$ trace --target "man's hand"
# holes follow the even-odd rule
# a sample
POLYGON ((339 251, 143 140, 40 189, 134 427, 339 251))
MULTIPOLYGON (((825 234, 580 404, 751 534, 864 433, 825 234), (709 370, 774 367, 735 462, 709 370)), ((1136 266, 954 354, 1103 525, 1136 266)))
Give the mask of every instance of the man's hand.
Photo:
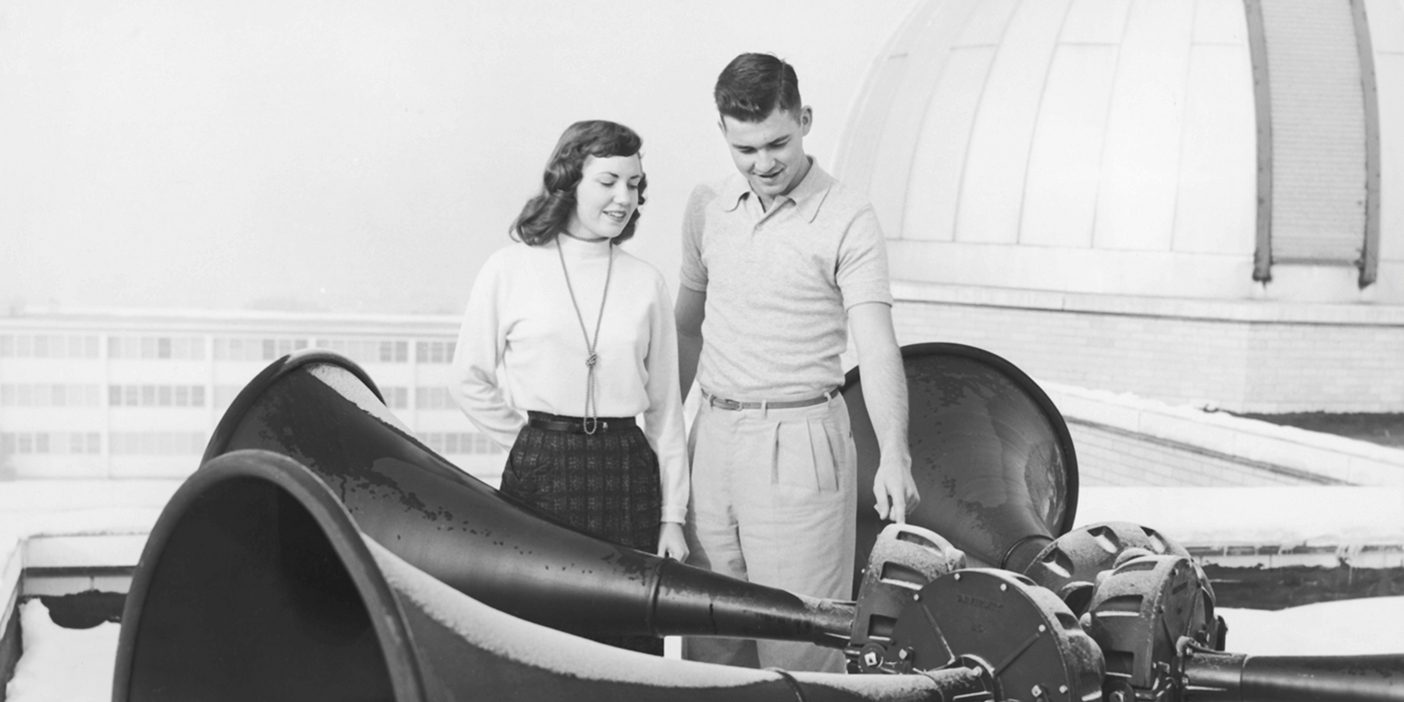
POLYGON ((889 459, 885 457, 881 460, 875 476, 873 490, 876 501, 875 508, 880 518, 897 523, 905 523, 908 514, 915 510, 920 501, 920 496, 910 470, 910 457, 905 455, 889 459))

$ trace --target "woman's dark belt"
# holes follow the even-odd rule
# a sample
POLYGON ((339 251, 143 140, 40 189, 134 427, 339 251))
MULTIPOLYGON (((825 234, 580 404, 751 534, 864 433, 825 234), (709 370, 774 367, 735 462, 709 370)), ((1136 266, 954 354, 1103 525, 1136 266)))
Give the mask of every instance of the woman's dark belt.
MULTIPOLYGON (((585 421, 578 417, 572 417, 534 411, 528 411, 528 425, 534 428, 547 431, 553 431, 583 434, 587 433, 585 421)), ((637 427, 635 417, 600 417, 590 419, 590 423, 595 425, 593 433, 605 433, 621 431, 637 427)))

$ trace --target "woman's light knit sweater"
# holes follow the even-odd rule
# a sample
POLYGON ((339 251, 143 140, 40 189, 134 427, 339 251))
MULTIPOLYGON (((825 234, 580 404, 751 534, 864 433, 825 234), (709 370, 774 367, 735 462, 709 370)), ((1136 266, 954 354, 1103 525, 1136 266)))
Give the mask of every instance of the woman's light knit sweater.
POLYGON ((555 242, 533 247, 517 242, 490 255, 475 280, 458 339, 453 364, 453 395, 470 420, 499 444, 510 449, 530 410, 577 417, 585 414, 588 352, 580 321, 593 339, 612 250, 614 260, 598 334, 593 414, 602 417, 641 417, 645 435, 659 457, 663 521, 683 523, 688 499, 688 478, 673 309, 663 276, 653 266, 605 241, 589 242, 559 235, 555 242), (579 319, 562 268, 562 253, 579 309, 579 319))

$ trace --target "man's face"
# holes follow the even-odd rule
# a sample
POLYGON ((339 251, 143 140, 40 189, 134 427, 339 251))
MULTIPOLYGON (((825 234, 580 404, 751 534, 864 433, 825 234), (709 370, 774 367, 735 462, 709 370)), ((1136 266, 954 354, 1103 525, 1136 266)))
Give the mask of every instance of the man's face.
POLYGON ((721 117, 721 128, 734 163, 767 208, 776 196, 789 194, 807 174, 810 164, 803 146, 803 139, 811 127, 812 115, 810 107, 802 107, 797 113, 775 109, 761 122, 746 122, 727 116, 721 117))

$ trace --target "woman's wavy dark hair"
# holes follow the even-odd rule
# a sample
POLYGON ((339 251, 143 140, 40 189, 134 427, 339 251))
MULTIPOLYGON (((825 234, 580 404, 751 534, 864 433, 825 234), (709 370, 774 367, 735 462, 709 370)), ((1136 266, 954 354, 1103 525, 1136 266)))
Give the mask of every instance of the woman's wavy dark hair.
MULTIPOLYGON (((642 140, 632 129, 614 122, 602 120, 588 120, 574 123, 565 130, 554 149, 544 170, 542 191, 527 202, 509 230, 509 234, 529 245, 541 245, 554 240, 567 224, 576 204, 575 190, 582 178, 583 166, 588 155, 600 158, 640 154, 642 140)), ((621 234, 612 240, 615 245, 633 237, 640 214, 639 208, 645 203, 646 175, 638 183, 638 205, 621 234)))

